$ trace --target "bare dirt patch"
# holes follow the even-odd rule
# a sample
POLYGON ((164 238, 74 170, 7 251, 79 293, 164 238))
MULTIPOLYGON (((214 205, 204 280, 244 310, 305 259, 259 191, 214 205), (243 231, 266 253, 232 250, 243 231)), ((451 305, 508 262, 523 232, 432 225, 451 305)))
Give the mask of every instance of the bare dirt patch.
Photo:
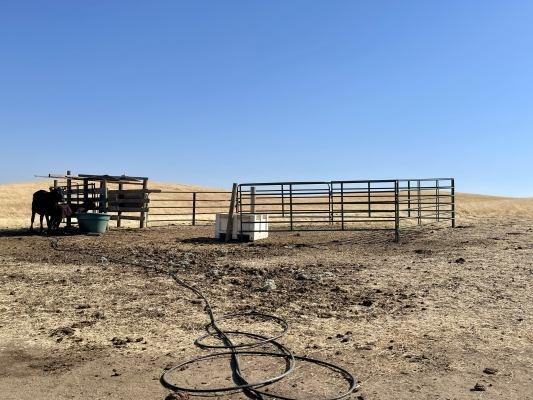
MULTIPOLYGON (((140 265, 173 265, 184 279, 196 284, 211 299, 218 314, 253 309, 279 315, 290 323, 290 331, 281 341, 295 352, 335 362, 351 370, 362 384, 352 399, 533 399, 533 338, 533 221, 494 218, 481 222, 469 219, 458 229, 445 228, 416 230, 403 235, 401 243, 393 243, 391 235, 380 233, 326 233, 278 234, 262 242, 242 244, 225 244, 212 241, 212 227, 175 227, 140 230, 112 230, 102 237, 60 236, 60 247, 70 251, 53 251, 48 237, 25 235, 23 231, 6 231, 0 239, 0 391, 5 399, 164 399, 167 393, 157 381, 162 370, 202 352, 192 345, 207 321, 200 300, 164 275, 146 271, 140 265)), ((288 396, 306 392, 303 381, 312 377, 313 393, 327 390, 318 372, 302 370, 289 381, 271 388, 288 396)), ((212 379, 225 380, 220 366, 214 364, 198 375, 199 385, 212 379)), ((309 392, 303 398, 314 398, 309 392)), ((244 398, 234 394, 231 399, 244 398)), ((260 367, 255 373, 264 374, 260 367)))

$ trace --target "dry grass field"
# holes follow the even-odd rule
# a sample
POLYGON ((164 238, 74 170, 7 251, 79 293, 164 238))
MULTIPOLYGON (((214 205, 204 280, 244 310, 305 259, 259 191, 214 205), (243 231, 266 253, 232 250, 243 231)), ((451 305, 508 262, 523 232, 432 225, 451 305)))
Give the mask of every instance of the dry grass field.
MULTIPOLYGON (((467 194, 457 194, 457 227, 425 227, 404 233, 399 244, 393 242, 389 232, 278 233, 256 243, 220 243, 212 240, 213 227, 172 226, 143 229, 113 229, 101 236, 69 235, 57 237, 63 251, 52 250, 49 237, 27 234, 32 191, 47 186, 46 182, 0 185, 1 226, 0 243, 0 399, 166 399, 168 394, 157 381, 162 370, 203 352, 192 345, 207 321, 199 299, 164 275, 147 271, 140 266, 176 266, 181 277, 199 287, 213 302, 217 315, 239 310, 254 309, 278 315, 290 322, 290 332, 280 340, 297 354, 323 359, 346 367, 356 375, 360 385, 352 400, 408 400, 533 399, 533 199, 518 199, 467 194), (275 281, 275 287, 264 290, 266 280, 275 281)), ((339 391, 338 383, 314 368, 302 367, 294 375, 270 388, 272 392, 307 400, 324 398, 339 391)), ((228 380, 227 364, 212 362, 188 374, 187 379, 200 387, 228 380)), ((273 366, 261 359, 244 364, 249 373, 267 374, 273 366)), ((187 191, 199 188, 172 184, 172 189, 187 191)), ((274 326, 260 326, 265 333, 274 332, 274 326)), ((230 394, 228 399, 244 399, 243 394, 230 394)), ((239 320, 232 327, 243 327, 239 320)))
MULTIPOLYGON (((511 218, 531 217, 533 213, 533 198, 514 198, 458 193, 456 197, 457 201, 457 214, 462 221, 476 220, 483 218, 511 218)), ((50 185, 50 180, 39 180, 31 183, 0 184, 0 202, 4 211, 0 216, 0 229, 13 228, 22 228, 28 226, 30 222, 32 193, 41 189, 47 189, 50 185)), ((199 191, 220 191, 225 189, 206 188, 201 186, 166 183, 150 182, 150 189, 159 189, 164 191, 183 192, 183 196, 178 193, 166 194, 157 194, 150 196, 156 199, 150 206, 169 206, 173 205, 190 206, 192 195, 186 192, 199 191), (162 199, 180 199, 171 201, 159 201, 162 199)), ((224 199, 229 198, 229 194, 222 194, 208 193, 198 197, 202 199, 224 199)), ((139 223, 132 221, 124 221, 125 226, 133 227, 139 223)), ((153 209, 153 213, 160 212, 173 212, 170 208, 158 210, 153 209)), ((153 215, 150 220, 167 217, 158 217, 153 215)), ((220 206, 226 204, 225 202, 215 203, 220 206)), ((214 203, 203 203, 203 207, 214 203)), ((203 218, 213 219, 212 215, 203 218)))

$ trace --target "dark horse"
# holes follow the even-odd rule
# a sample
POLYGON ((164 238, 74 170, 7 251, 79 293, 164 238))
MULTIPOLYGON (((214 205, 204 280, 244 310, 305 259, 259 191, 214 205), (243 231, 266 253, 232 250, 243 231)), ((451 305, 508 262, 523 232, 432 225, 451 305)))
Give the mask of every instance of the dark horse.
POLYGON ((72 208, 69 204, 57 204, 52 211, 50 215, 50 219, 49 232, 52 232, 58 230, 61 222, 64 218, 72 217, 73 213, 72 208))
POLYGON ((89 199, 88 201, 81 204, 57 204, 52 210, 50 214, 50 224, 49 231, 54 231, 58 230, 62 220, 66 218, 74 216, 77 212, 85 212, 96 209, 95 205, 95 201, 93 199, 89 199))
POLYGON ((58 203, 63 201, 63 193, 61 188, 50 188, 50 191, 40 190, 33 194, 32 209, 32 213, 30 231, 33 231, 33 226, 35 214, 40 214, 40 232, 44 231, 43 230, 43 217, 45 217, 47 222, 47 226, 50 231, 50 216, 53 215, 57 207, 58 203))

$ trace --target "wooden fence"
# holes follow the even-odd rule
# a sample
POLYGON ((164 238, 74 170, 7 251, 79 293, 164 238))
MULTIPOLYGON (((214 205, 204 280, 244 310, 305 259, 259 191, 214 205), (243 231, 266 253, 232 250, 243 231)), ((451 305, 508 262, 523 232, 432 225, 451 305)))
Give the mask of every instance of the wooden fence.
MULTIPOLYGON (((66 203, 70 205, 90 205, 92 209, 111 214, 111 220, 116 221, 116 226, 120 227, 123 221, 138 221, 141 228, 147 226, 150 199, 149 194, 157 191, 148 189, 148 178, 140 177, 122 177, 103 175, 80 174, 75 176, 68 171, 66 175, 57 176, 48 175, 54 179, 54 187, 61 187, 64 192, 66 203)), ((71 218, 67 218, 66 225, 70 226, 75 223, 71 218)))
POLYGON ((231 195, 231 191, 183 191, 161 190, 150 192, 150 215, 149 222, 150 226, 158 225, 181 224, 200 225, 214 223, 216 213, 228 213, 231 195))

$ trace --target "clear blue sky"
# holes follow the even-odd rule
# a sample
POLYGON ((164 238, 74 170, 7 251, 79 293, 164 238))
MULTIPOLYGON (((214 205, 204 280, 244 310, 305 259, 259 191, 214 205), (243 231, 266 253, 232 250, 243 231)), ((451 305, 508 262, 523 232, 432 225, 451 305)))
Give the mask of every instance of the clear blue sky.
POLYGON ((141 175, 159 180, 227 187, 234 181, 313 180, 455 176, 460 191, 533 197, 533 2, 529 1, 208 1, 48 1, 0 0, 0 182, 29 181, 36 174, 65 171, 141 175))

